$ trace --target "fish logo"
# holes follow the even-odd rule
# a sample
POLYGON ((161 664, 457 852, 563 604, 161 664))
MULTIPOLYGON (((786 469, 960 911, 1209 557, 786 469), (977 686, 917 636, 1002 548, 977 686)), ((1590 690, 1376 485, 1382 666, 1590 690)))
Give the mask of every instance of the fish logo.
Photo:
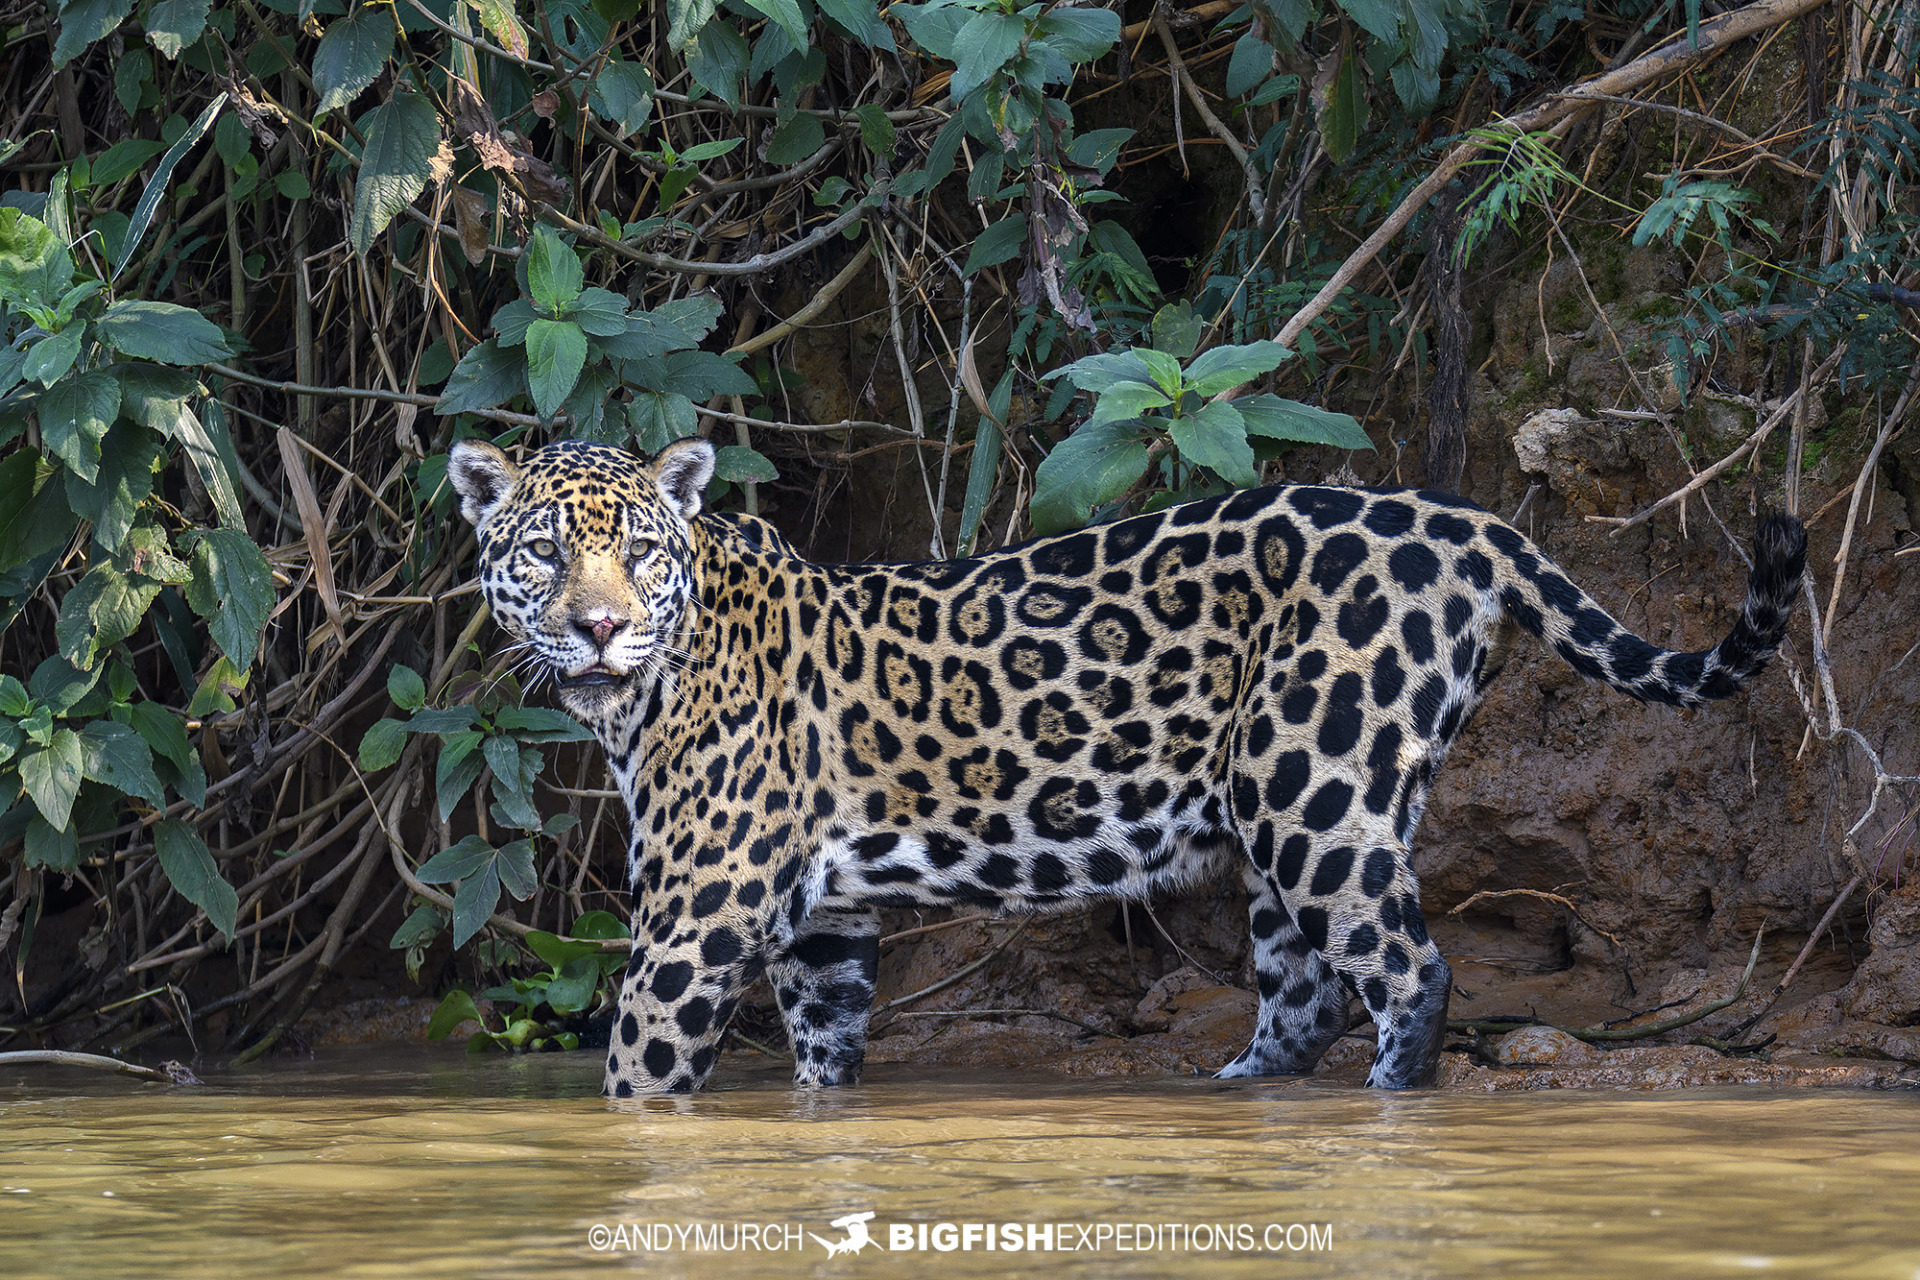
POLYGON ((845 1238, 837 1242, 828 1240, 809 1231, 809 1236, 826 1249, 829 1258, 839 1255, 848 1254, 858 1255, 869 1244, 885 1250, 883 1246, 869 1234, 867 1223, 876 1216, 874 1210, 848 1214, 832 1220, 829 1225, 842 1230, 846 1233, 845 1238))

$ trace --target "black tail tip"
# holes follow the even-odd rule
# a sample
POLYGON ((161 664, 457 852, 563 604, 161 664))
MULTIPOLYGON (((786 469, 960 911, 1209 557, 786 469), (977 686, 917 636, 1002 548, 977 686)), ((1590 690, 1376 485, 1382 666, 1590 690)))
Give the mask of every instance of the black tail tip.
POLYGON ((1757 582, 1764 580, 1770 585, 1792 589, 1797 587, 1804 573, 1807 551, 1807 540, 1804 527, 1797 517, 1785 514, 1774 514, 1763 519, 1757 529, 1754 540, 1755 551, 1754 576, 1757 582))

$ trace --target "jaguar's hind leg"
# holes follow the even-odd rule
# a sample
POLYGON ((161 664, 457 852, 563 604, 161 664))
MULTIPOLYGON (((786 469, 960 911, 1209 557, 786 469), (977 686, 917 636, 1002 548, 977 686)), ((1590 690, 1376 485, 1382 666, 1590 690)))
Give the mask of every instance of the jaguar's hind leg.
POLYGON ((1335 970, 1310 946, 1268 877, 1249 865, 1244 874, 1248 890, 1254 965, 1261 1000, 1250 1045, 1216 1075, 1223 1078, 1310 1073, 1326 1050, 1346 1030, 1348 995, 1335 970))
POLYGON ((861 1072, 877 971, 879 925, 876 911, 816 911, 800 925, 790 946, 766 968, 795 1058, 795 1083, 827 1086, 857 1083, 861 1072))
MULTIPOLYGON (((1374 1019, 1378 1035, 1377 1054, 1367 1081, 1370 1087, 1397 1088, 1431 1087, 1436 1078, 1451 984, 1451 970, 1426 932, 1408 849, 1394 835, 1388 821, 1320 821, 1335 805, 1316 796, 1305 806, 1305 827, 1278 835, 1269 816, 1248 824, 1248 847, 1256 868, 1270 869, 1279 893, 1304 939, 1359 996, 1374 1019)), ((1323 790, 1346 785, 1330 781, 1323 790)))

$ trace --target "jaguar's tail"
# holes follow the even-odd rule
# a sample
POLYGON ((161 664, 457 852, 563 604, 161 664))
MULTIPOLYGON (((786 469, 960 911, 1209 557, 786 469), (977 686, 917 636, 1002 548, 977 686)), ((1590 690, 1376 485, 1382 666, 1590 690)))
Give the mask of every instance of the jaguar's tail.
POLYGON ((1784 636, 1805 570, 1806 535, 1795 517, 1778 515, 1763 520, 1756 533, 1748 594, 1738 623, 1714 648, 1688 653, 1661 649, 1630 632, 1562 574, 1523 536, 1502 524, 1485 525, 1483 532, 1495 549, 1493 578, 1501 605, 1518 625, 1549 643, 1575 670, 1639 700, 1689 707, 1734 694, 1772 658, 1784 636))

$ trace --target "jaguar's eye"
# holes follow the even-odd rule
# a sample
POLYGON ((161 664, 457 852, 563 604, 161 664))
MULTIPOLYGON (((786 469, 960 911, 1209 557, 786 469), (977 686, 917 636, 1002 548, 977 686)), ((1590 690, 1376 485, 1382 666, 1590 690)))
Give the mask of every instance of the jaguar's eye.
POLYGON ((650 556, 657 546, 655 540, 644 538, 635 538, 629 546, 629 556, 630 560, 637 562, 650 556))
POLYGON ((541 559, 551 561, 557 558, 558 547, 552 540, 544 538, 533 539, 529 544, 530 551, 537 557, 541 559))

